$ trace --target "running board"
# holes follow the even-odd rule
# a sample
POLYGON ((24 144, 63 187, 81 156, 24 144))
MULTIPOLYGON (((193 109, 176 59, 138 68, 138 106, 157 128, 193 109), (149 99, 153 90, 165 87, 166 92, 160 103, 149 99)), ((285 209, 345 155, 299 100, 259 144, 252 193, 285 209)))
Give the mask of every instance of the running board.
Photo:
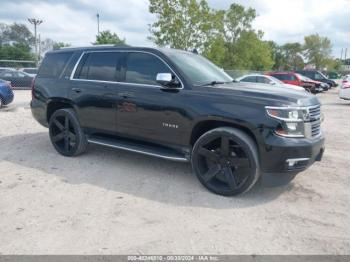
POLYGON ((136 142, 130 141, 126 141, 119 139, 99 137, 89 137, 88 140, 89 143, 104 146, 123 150, 142 154, 160 158, 169 160, 173 161, 184 162, 190 161, 182 154, 171 149, 144 144, 140 144, 136 142))

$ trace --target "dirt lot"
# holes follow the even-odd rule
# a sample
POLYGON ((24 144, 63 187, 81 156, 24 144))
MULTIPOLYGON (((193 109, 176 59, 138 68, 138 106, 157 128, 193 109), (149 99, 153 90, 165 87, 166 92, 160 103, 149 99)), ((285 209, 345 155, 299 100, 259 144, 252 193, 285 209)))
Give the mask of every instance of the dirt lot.
POLYGON ((350 254, 350 153, 350 103, 338 99, 337 90, 320 95, 325 115, 324 129, 327 139, 326 151, 323 162, 317 163, 308 170, 300 174, 290 185, 277 188, 264 188, 259 185, 246 195, 238 198, 226 198, 209 193, 197 181, 188 164, 179 164, 130 153, 92 146, 86 154, 76 158, 66 158, 57 154, 50 143, 46 129, 38 125, 31 116, 29 105, 30 91, 16 91, 14 104, 0 111, 0 254, 174 254, 239 254, 350 254))

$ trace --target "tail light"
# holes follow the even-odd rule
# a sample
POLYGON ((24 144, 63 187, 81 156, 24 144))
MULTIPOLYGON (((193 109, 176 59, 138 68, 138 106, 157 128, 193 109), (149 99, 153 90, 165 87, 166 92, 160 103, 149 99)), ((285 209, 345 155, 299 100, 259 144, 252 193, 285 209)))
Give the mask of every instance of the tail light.
POLYGON ((32 99, 34 99, 34 94, 35 80, 35 76, 32 80, 31 87, 31 91, 32 99))

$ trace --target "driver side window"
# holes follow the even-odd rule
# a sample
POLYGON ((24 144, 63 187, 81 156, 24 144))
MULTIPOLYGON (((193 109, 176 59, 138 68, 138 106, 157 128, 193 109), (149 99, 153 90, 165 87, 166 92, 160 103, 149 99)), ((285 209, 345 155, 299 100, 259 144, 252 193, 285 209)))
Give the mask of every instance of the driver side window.
POLYGON ((155 85, 160 86, 156 81, 157 73, 172 73, 168 66, 162 61, 157 57, 151 54, 139 52, 130 52, 127 57, 126 66, 125 82, 130 83, 150 85, 155 85))

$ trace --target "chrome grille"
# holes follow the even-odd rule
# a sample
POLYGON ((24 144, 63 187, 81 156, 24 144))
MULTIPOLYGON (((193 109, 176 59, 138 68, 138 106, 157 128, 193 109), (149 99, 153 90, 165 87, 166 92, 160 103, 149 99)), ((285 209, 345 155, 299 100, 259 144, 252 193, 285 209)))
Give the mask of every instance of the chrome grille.
POLYGON ((312 121, 319 120, 321 117, 321 109, 320 105, 315 106, 309 107, 309 112, 310 120, 312 121))
POLYGON ((312 123, 311 128, 311 133, 312 137, 316 137, 316 136, 320 135, 321 131, 321 123, 318 121, 314 123, 312 123))
POLYGON ((321 106, 319 105, 316 106, 308 107, 310 120, 311 128, 311 137, 316 137, 320 135, 321 133, 321 106))

